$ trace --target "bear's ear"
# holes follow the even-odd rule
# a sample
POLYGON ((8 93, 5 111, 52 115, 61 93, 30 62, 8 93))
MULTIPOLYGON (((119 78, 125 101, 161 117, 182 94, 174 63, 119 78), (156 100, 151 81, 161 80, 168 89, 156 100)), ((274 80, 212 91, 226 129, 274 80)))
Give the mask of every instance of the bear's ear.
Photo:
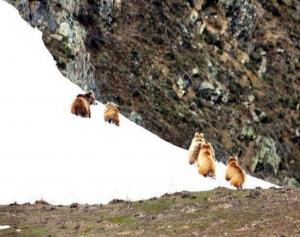
POLYGON ((119 108, 117 104, 113 102, 111 102, 111 105, 118 109, 119 108))
POLYGON ((204 138, 204 134, 202 133, 196 132, 194 136, 195 137, 200 138, 204 138))
POLYGON ((94 90, 93 92, 92 90, 88 92, 93 96, 95 96, 94 90))
POLYGON ((92 92, 91 91, 85 94, 87 97, 91 97, 92 96, 92 92))

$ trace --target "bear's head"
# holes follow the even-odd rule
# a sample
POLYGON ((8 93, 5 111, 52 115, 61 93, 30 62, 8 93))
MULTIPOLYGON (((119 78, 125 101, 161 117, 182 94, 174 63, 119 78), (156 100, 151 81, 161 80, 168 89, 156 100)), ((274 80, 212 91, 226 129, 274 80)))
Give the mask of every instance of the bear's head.
POLYGON ((109 110, 114 111, 118 113, 119 113, 119 109, 118 105, 113 102, 107 102, 106 105, 106 110, 108 111, 109 110))
POLYGON ((118 109, 119 108, 118 105, 113 102, 107 102, 106 105, 108 107, 114 107, 118 109))
POLYGON ((93 91, 91 91, 87 93, 86 92, 85 97, 88 101, 91 106, 93 103, 93 105, 97 105, 96 100, 96 99, 95 95, 93 91))
POLYGON ((194 136, 194 140, 195 139, 200 142, 203 143, 205 143, 204 134, 205 133, 202 133, 196 132, 194 136))
POLYGON ((237 162, 237 157, 235 156, 230 156, 227 161, 227 164, 234 163, 232 162, 237 162))
POLYGON ((204 138, 204 133, 202 133, 196 132, 194 136, 195 137, 200 138, 204 138))
POLYGON ((211 143, 203 143, 201 146, 202 149, 212 149, 212 147, 211 143))

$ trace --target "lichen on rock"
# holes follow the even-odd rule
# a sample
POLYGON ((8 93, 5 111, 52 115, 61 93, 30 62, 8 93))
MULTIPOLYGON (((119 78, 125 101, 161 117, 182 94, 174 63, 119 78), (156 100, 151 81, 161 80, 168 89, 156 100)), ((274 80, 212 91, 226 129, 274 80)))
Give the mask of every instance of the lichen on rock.
POLYGON ((275 176, 277 175, 279 170, 279 166, 282 160, 282 158, 278 155, 277 150, 276 142, 271 138, 267 137, 258 137, 256 141, 256 150, 257 150, 256 154, 253 158, 253 162, 251 168, 251 172, 255 172, 258 167, 261 166, 265 172, 274 174, 275 176))

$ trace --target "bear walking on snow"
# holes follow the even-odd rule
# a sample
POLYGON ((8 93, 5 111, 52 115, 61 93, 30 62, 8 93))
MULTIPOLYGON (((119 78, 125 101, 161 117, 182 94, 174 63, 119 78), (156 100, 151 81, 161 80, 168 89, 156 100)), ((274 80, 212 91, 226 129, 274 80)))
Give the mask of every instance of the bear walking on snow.
POLYGON ((212 146, 211 143, 200 144, 200 151, 196 161, 198 168, 198 172, 205 177, 209 176, 210 177, 215 177, 215 162, 214 151, 212 146))
POLYGON ((188 151, 189 160, 189 164, 194 164, 197 159, 198 155, 199 154, 201 145, 205 143, 204 135, 205 134, 196 132, 193 139, 192 140, 191 144, 188 151))
POLYGON ((91 91, 85 94, 80 94, 76 97, 71 106, 71 113, 77 115, 77 116, 86 117, 90 118, 91 116, 90 105, 95 104, 96 104, 95 100, 96 101, 94 93, 91 91))
POLYGON ((120 122, 119 117, 119 111, 117 107, 118 106, 111 102, 108 102, 106 105, 104 113, 104 116, 105 122, 113 123, 117 126, 119 126, 120 122))
POLYGON ((237 157, 230 156, 230 158, 228 159, 225 178, 228 182, 229 181, 231 182, 229 183, 238 189, 242 189, 243 187, 243 185, 246 179, 246 174, 244 170, 239 166, 237 159, 237 157))

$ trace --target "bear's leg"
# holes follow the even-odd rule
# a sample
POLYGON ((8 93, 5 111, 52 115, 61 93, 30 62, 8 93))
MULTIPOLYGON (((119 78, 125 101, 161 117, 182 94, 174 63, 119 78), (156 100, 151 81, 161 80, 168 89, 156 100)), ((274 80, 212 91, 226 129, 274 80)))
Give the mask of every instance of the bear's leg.
POLYGON ((215 171, 210 171, 209 175, 210 177, 215 179, 216 178, 215 175, 215 171))
POLYGON ((226 181, 230 181, 230 178, 228 174, 226 174, 225 179, 226 181))

